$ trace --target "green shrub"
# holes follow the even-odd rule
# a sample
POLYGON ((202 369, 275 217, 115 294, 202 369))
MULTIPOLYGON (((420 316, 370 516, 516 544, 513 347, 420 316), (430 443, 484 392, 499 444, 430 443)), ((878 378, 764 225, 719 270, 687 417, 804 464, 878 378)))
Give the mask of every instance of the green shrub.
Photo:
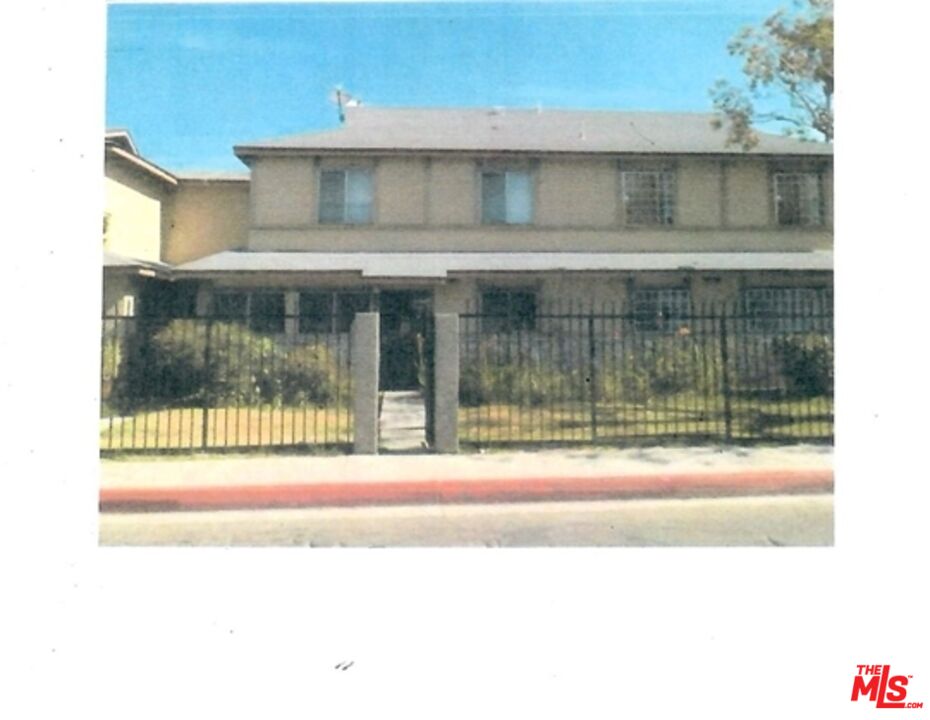
POLYGON ((335 399, 339 390, 337 386, 338 368, 328 349, 321 345, 308 345, 291 348, 286 354, 283 362, 276 374, 278 384, 277 391, 282 402, 286 404, 298 404, 309 403, 319 405, 325 405, 335 399))
POLYGON ((610 397, 614 391, 625 399, 635 402, 645 402, 652 398, 669 396, 684 392, 714 392, 713 381, 704 371, 702 355, 698 346, 689 341, 675 338, 657 338, 645 347, 630 351, 605 374, 606 391, 610 397))
MULTIPOLYGON (((586 358, 576 358, 572 367, 560 369, 546 367, 530 354, 523 357, 515 357, 505 349, 490 343, 479 348, 478 356, 464 365, 460 378, 460 402, 464 405, 473 406, 491 403, 510 403, 534 406, 566 400, 578 401, 591 399, 590 367, 586 358)), ((598 353, 598 362, 595 368, 596 397, 606 401, 618 399, 634 402, 645 402, 652 398, 672 395, 684 392, 713 392, 713 379, 703 373, 701 347, 688 339, 659 337, 652 339, 641 347, 629 351, 621 358, 603 350, 598 353)))
POLYGON ((773 352, 779 362, 787 394, 792 397, 815 397, 831 394, 833 385, 833 350, 832 339, 828 336, 813 333, 802 335, 794 335, 775 339, 772 346, 773 352))
POLYGON ((148 337, 140 333, 128 363, 128 377, 120 392, 123 405, 184 405, 204 403, 310 403, 327 404, 336 394, 336 366, 326 348, 321 346, 298 346, 288 349, 268 337, 256 334, 240 324, 215 323, 210 326, 201 320, 178 319, 172 321, 148 337))
POLYGON ((126 354, 123 347, 123 340, 114 333, 109 337, 104 337, 104 341, 101 356, 101 402, 109 407, 111 402, 118 396, 121 379, 122 368, 126 354))
POLYGON ((486 360, 470 364, 462 371, 460 379, 459 396, 462 405, 473 406, 491 403, 503 403, 536 406, 555 401, 563 397, 573 397, 576 390, 572 385, 572 379, 568 373, 554 371, 531 365, 525 365, 514 362, 505 362, 495 363, 486 360))
POLYGON ((147 365, 154 378, 152 399, 184 403, 203 400, 206 392, 230 402, 271 401, 276 393, 271 369, 281 362, 283 354, 271 338, 259 336, 238 324, 213 323, 208 339, 208 325, 201 320, 175 320, 154 334, 148 345, 147 365))

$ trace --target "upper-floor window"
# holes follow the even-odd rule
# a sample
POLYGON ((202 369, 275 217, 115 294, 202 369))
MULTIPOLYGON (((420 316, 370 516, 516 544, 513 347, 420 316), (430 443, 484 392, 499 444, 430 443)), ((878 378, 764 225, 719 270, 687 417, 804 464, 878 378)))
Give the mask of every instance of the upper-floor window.
POLYGON ((284 293, 263 291, 247 292, 234 291, 232 292, 219 292, 213 295, 213 314, 217 319, 242 322, 255 332, 284 333, 285 307, 284 293))
POLYGON ((632 167, 621 170, 622 188, 626 225, 670 225, 674 223, 675 205, 675 174, 673 169, 667 167, 651 166, 632 167))
POLYGON ((782 226, 815 226, 823 224, 823 214, 820 175, 814 172, 775 172, 774 177, 775 208, 777 223, 782 226))
POLYGON ((533 186, 531 172, 523 170, 486 170, 481 173, 481 221, 485 224, 528 224, 532 222, 533 210, 533 186))
POLYGON ((692 314, 691 295, 689 288, 645 288, 634 290, 631 295, 631 305, 635 329, 646 332, 675 332, 688 323, 692 314))
POLYGON ((536 325, 537 303, 536 293, 532 290, 500 288, 492 288, 483 292, 481 296, 481 309, 483 325, 488 330, 492 332, 508 332, 518 330, 533 330, 536 325))
POLYGON ((361 168, 334 170, 322 170, 320 178, 319 223, 324 224, 363 224, 372 222, 373 190, 372 174, 369 169, 361 168))

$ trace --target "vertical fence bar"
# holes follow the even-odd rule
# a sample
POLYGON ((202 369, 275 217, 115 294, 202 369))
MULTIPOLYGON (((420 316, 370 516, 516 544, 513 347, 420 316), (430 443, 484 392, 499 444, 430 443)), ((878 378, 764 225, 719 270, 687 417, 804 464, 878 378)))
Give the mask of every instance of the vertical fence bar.
POLYGON ((590 406, 591 438, 593 442, 597 442, 598 434, 597 405, 598 396, 597 383, 595 332, 595 325, 593 311, 592 307, 587 319, 588 349, 588 371, 590 387, 590 406))
POLYGON ((208 444, 208 436, 209 424, 208 419, 209 407, 209 403, 211 392, 211 383, 210 379, 212 375, 210 371, 211 356, 211 340, 213 319, 211 315, 207 320, 205 326, 204 360, 203 364, 204 368, 204 380, 202 404, 201 445, 201 450, 206 451, 208 444))
POLYGON ((721 355, 721 372, 722 390, 724 405, 724 417, 725 439, 729 443, 732 439, 732 419, 731 394, 728 365, 729 359, 727 329, 727 314, 725 308, 721 310, 719 321, 719 336, 721 355))

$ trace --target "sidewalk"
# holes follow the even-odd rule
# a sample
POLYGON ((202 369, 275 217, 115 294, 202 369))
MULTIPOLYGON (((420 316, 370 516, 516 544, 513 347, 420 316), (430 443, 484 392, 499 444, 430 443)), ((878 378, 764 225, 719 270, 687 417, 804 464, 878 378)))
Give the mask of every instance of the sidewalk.
POLYGON ((248 456, 183 459, 168 458, 101 461, 100 510, 218 509, 387 504, 537 501, 614 498, 678 497, 829 492, 833 487, 832 447, 805 445, 782 447, 731 447, 614 449, 590 448, 440 456, 420 455, 344 456, 248 456))

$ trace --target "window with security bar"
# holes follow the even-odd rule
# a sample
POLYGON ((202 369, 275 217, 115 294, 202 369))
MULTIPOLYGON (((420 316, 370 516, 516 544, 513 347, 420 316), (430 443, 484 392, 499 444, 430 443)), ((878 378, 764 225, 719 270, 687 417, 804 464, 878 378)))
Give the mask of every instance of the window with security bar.
POLYGON ((677 332, 689 323, 692 313, 691 292, 686 288, 653 288, 634 290, 631 296, 631 305, 635 328, 641 332, 668 333, 677 332))
POLYGON ((481 308, 483 328, 490 332, 509 332, 519 330, 534 330, 536 325, 537 305, 536 293, 532 290, 526 290, 499 288, 493 288, 483 292, 481 296, 481 308))
POLYGON ((820 175, 813 172, 781 172, 773 174, 777 225, 784 226, 818 226, 823 224, 823 208, 820 175))
POLYGON ((365 224, 372 222, 373 192, 372 172, 364 167, 340 170, 323 170, 320 175, 319 221, 322 224, 365 224))
POLYGON ((797 287, 767 287, 765 288, 748 288, 741 291, 742 310, 746 317, 748 328, 755 332, 777 333, 808 332, 824 330, 824 325, 832 311, 832 293, 828 289, 797 287))
POLYGON ((636 169, 624 169, 621 173, 622 188, 626 225, 670 225, 674 224, 675 208, 675 172, 669 168, 638 168, 636 169))

